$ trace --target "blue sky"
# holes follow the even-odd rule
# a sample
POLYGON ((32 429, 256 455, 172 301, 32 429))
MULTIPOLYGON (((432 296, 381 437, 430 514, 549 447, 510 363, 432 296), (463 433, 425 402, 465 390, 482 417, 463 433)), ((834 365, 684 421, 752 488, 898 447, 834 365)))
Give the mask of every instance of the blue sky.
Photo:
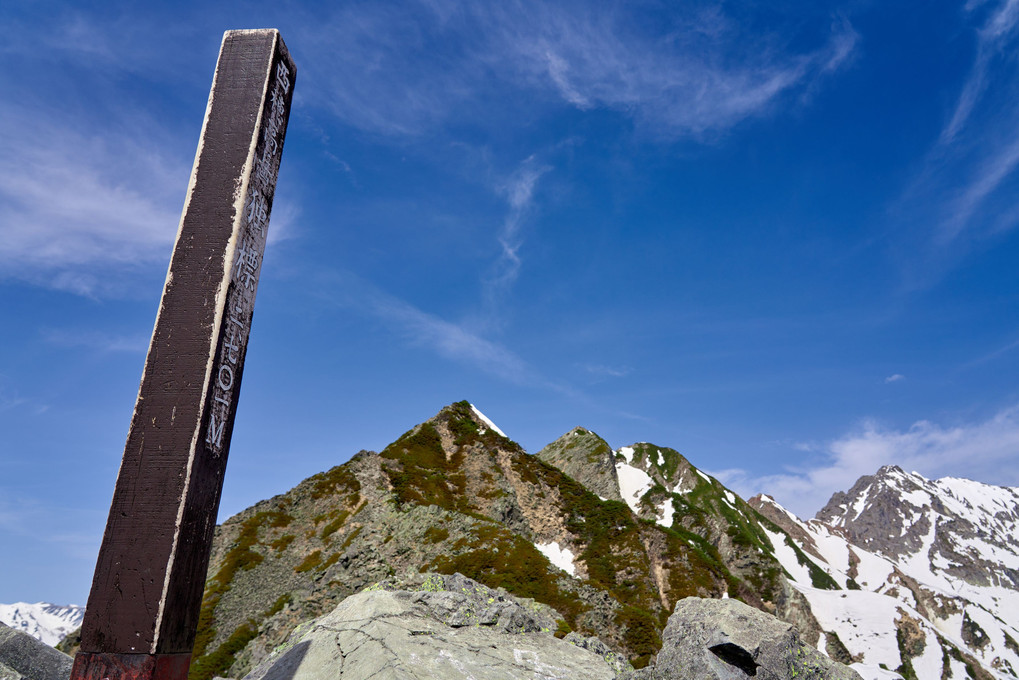
POLYGON ((420 2, 264 3, 4 3, 0 13, 7 38, 0 50, 0 510, 0 601, 85 602, 224 29, 277 26, 296 60, 298 76, 221 509, 222 519, 364 449, 377 450, 451 401, 469 399, 532 453, 576 425, 592 428, 616 447, 643 440, 673 447, 744 495, 767 491, 800 515, 811 516, 833 492, 891 462, 932 477, 954 475, 1019 486, 1019 200, 1018 0, 935 2, 460 3, 420 2))

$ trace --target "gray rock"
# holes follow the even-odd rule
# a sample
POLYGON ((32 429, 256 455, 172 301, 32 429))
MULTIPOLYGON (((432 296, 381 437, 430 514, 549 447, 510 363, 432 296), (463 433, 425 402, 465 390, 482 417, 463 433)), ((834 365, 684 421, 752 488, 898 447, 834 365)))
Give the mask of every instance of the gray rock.
POLYGON ((663 646, 655 661, 653 671, 638 677, 656 680, 740 680, 751 677, 764 680, 862 680, 854 670, 825 656, 816 649, 803 643, 794 627, 776 618, 733 599, 718 600, 695 598, 687 598, 678 602, 663 634, 663 646))
POLYGON ((67 680, 70 674, 73 661, 71 657, 62 653, 27 634, 0 623, 0 680, 67 680))
POLYGON ((431 575, 421 585, 422 590, 388 589, 395 586, 385 584, 346 598, 332 613, 299 627, 286 642, 244 679, 249 680, 421 680, 434 678, 487 680, 552 679, 614 679, 616 673, 599 654, 554 638, 555 620, 546 606, 509 596, 458 575, 450 576, 431 575))
POLYGON ((583 428, 577 427, 545 447, 535 455, 541 460, 554 466, 583 485, 589 490, 605 499, 622 501, 612 448, 597 434, 583 428))
POLYGON ((632 672, 633 668, 624 656, 614 651, 598 638, 593 636, 586 637, 575 632, 571 632, 563 638, 564 642, 574 645, 592 652, 601 656, 617 675, 632 672))

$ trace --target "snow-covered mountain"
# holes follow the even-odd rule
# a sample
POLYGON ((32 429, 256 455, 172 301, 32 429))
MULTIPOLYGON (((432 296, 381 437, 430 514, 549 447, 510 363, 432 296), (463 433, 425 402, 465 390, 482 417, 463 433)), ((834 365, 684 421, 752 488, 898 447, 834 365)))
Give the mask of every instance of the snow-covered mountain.
POLYGON ((73 605, 61 606, 42 602, 33 604, 20 602, 12 604, 0 604, 0 621, 10 627, 29 634, 47 644, 53 646, 60 642, 65 636, 80 626, 84 612, 84 607, 73 605))
POLYGON ((861 478, 849 492, 838 492, 813 520, 801 521, 768 496, 754 497, 750 503, 775 524, 771 537, 778 556, 797 589, 809 599, 813 613, 828 637, 836 637, 864 677, 925 679, 981 677, 1014 678, 1019 674, 1019 504, 1019 489, 992 486, 958 478, 931 479, 888 465, 874 475, 861 478), (790 542, 825 570, 843 590, 817 589, 790 542), (779 527, 792 538, 788 542, 779 527))

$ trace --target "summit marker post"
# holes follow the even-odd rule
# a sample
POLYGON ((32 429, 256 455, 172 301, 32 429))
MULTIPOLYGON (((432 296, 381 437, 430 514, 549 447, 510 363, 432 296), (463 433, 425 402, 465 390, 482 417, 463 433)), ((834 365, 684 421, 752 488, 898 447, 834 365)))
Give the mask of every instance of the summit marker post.
POLYGON ((221 47, 185 203, 145 365, 83 623, 80 649, 74 660, 71 680, 184 680, 188 674, 235 415, 255 297, 296 74, 290 54, 276 29, 226 31, 221 47))

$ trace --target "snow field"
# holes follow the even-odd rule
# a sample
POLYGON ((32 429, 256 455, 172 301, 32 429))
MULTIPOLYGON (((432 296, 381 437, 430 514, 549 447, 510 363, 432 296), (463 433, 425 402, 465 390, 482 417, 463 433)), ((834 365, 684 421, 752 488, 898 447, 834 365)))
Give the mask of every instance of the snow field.
POLYGON ((535 547, 554 565, 572 576, 576 576, 575 555, 567 548, 560 548, 558 541, 545 544, 534 543, 535 547))
MULTIPOLYGON (((626 463, 618 462, 616 466, 617 474, 621 496, 634 513, 639 513, 639 506, 640 498, 653 486, 653 480, 647 473, 626 463)), ((632 449, 630 449, 630 460, 632 460, 632 449)), ((625 452, 626 446, 620 452, 625 452)))

